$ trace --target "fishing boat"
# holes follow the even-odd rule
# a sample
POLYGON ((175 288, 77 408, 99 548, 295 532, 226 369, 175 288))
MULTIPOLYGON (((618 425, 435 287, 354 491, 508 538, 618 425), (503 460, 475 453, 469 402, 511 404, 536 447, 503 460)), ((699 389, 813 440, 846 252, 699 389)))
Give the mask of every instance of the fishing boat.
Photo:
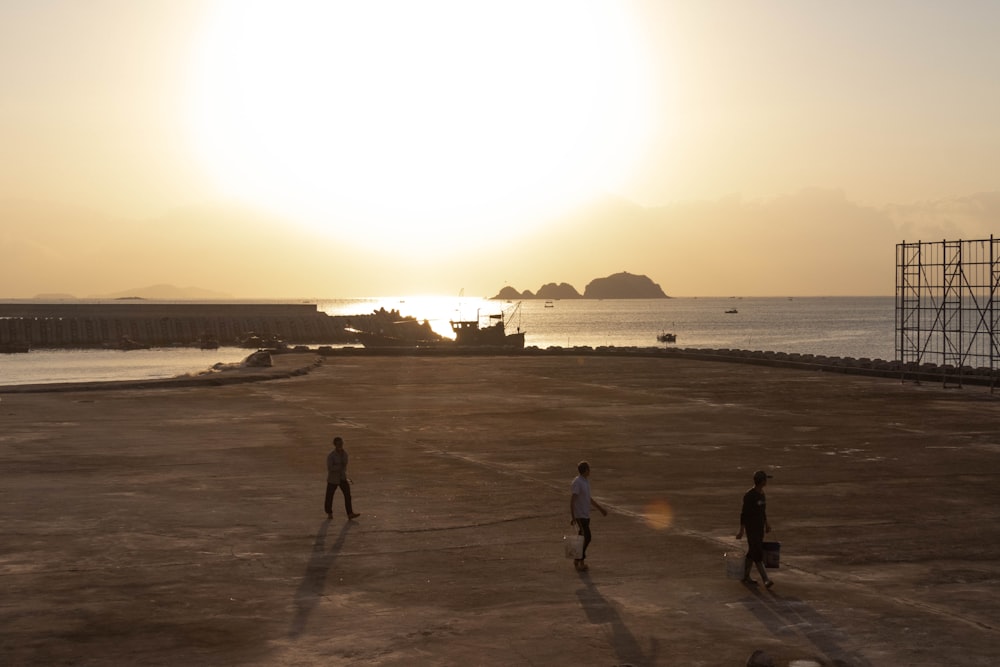
POLYGON ((677 338, 675 333, 663 332, 657 336, 657 341, 664 343, 675 343, 677 338))
POLYGON ((383 307, 362 318, 363 324, 358 327, 347 325, 343 330, 367 348, 410 348, 439 347, 443 345, 451 344, 451 340, 435 332, 427 319, 422 323, 412 316, 402 316, 398 309, 387 310, 383 307))
POLYGON ((455 345, 465 347, 497 347, 523 349, 525 341, 525 332, 521 331, 519 325, 515 333, 508 333, 507 328, 514 316, 520 313, 520 301, 507 317, 502 313, 489 315, 487 325, 481 325, 478 310, 476 320, 453 320, 449 322, 455 335, 455 345))
POLYGON ((724 312, 727 314, 737 314, 738 312, 738 310, 734 308, 733 309, 729 309, 724 312))

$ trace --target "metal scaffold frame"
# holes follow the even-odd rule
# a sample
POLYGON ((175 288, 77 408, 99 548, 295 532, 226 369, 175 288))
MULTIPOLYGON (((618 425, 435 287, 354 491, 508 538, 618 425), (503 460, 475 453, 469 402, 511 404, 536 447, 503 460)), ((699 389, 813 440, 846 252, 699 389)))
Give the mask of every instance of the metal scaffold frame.
POLYGON ((991 379, 991 390, 998 378, 1000 351, 1000 239, 991 235, 990 239, 901 243, 896 246, 896 354, 901 364, 903 381, 911 373, 940 367, 944 383, 949 377, 956 378, 960 387, 963 370, 987 371, 991 379))

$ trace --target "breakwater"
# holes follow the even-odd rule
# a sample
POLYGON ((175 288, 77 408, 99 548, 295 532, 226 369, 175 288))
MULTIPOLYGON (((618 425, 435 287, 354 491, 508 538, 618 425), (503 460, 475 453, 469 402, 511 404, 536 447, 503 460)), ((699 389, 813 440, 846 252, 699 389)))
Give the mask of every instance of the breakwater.
POLYGON ((189 346, 210 344, 258 346, 254 343, 278 340, 290 344, 334 344, 351 342, 354 338, 344 330, 348 326, 365 326, 374 315, 330 316, 318 310, 315 304, 147 303, 123 302, 95 304, 61 304, 14 303, 0 304, 0 346, 26 345, 35 348, 82 348, 115 347, 124 343, 148 346, 189 346))

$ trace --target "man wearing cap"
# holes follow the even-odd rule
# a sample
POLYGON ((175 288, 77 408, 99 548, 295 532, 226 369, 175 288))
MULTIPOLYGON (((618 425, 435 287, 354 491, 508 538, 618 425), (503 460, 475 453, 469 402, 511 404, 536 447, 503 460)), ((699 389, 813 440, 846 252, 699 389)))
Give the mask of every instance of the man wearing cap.
POLYGON ((761 576, 765 586, 769 588, 773 585, 773 581, 769 579, 763 561, 763 544, 765 533, 770 532, 771 528, 766 515, 766 498, 764 489, 770 476, 764 470, 757 470, 753 476, 754 486, 744 494, 740 518, 740 526, 736 538, 741 539, 745 532, 748 544, 748 551, 745 557, 744 572, 742 582, 748 585, 754 585, 758 583, 750 577, 751 568, 755 564, 761 576))

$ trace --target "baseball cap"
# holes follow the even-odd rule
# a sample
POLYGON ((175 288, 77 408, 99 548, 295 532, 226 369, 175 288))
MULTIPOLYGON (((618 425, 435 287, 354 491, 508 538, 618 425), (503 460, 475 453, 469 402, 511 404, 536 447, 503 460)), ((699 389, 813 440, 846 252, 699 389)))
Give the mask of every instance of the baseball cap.
POLYGON ((755 484, 758 484, 766 479, 772 478, 773 477, 762 470, 759 470, 754 473, 753 478, 755 484))

